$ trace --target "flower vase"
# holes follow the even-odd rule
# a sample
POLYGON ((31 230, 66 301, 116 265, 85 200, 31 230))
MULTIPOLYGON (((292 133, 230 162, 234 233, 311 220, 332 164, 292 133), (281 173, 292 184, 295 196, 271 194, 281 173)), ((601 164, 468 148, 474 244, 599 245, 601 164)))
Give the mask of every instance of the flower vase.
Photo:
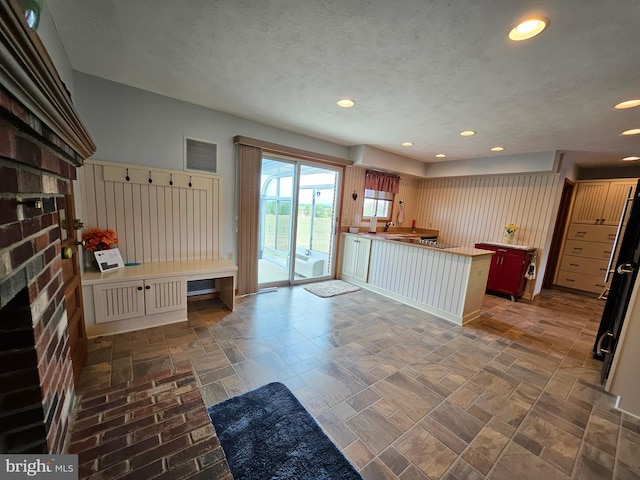
POLYGON ((503 242, 506 244, 512 244, 515 232, 516 231, 508 232, 510 231, 505 231, 504 233, 503 242))

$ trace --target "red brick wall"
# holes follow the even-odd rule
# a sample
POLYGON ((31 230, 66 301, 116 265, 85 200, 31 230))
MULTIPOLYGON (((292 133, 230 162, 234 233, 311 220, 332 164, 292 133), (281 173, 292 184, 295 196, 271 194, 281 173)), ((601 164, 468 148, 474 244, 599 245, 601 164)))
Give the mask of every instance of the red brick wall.
MULTIPOLYGON (((46 443, 42 443, 50 454, 62 452, 67 431, 69 418, 75 399, 71 360, 69 351, 63 281, 61 267, 61 247, 57 203, 69 191, 70 181, 76 177, 77 154, 38 119, 0 88, 0 309, 6 306, 20 292, 25 290, 33 328, 33 346, 41 398, 42 414, 46 443), (33 204, 36 199, 42 201, 42 208, 36 208, 33 204)), ((4 385, 0 393, 0 405, 16 405, 1 399, 18 398, 25 387, 14 377, 0 371, 0 384, 4 385)), ((12 359, 8 349, 0 354, 2 361, 19 368, 24 362, 24 349, 18 350, 12 359)), ((14 315, 7 309, 0 311, 0 325, 14 315)), ((7 344, 11 345, 11 331, 3 331, 7 344)), ((0 412, 0 427, 2 418, 10 412, 0 412)), ((13 437, 12 442, 20 441, 13 437)))

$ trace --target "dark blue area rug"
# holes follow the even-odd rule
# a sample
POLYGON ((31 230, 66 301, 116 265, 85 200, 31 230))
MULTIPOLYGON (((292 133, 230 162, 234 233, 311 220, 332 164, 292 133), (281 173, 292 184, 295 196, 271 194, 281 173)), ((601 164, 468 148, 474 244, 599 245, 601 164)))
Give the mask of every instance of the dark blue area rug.
POLYGON ((231 472, 236 480, 362 480, 362 478, 292 393, 282 383, 271 383, 257 389, 209 407, 208 412, 226 456, 231 472))

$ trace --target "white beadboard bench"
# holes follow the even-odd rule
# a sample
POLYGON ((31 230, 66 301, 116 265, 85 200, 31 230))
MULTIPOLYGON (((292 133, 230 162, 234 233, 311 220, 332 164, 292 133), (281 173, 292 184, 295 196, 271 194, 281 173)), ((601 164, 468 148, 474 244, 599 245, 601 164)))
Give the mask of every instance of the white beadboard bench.
POLYGON ((86 331, 89 338, 120 333, 163 325, 187 320, 187 282, 192 280, 215 279, 220 299, 230 310, 234 310, 237 266, 228 261, 220 259, 200 259, 194 260, 144 263, 136 266, 130 266, 109 272, 87 271, 82 275, 82 283, 86 331))

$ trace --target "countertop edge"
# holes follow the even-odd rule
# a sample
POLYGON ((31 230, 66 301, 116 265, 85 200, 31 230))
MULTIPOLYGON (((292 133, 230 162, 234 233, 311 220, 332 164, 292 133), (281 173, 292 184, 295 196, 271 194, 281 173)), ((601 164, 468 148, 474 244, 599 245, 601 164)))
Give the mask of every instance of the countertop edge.
MULTIPOLYGON (((352 233, 344 232, 343 235, 345 235, 362 238, 367 238, 372 240, 388 242, 405 246, 426 249, 433 251, 458 255, 462 256, 473 257, 491 256, 496 253, 492 251, 479 249, 473 247, 465 247, 463 246, 447 248, 438 248, 427 245, 409 243, 405 243, 389 238, 385 238, 379 234, 361 233, 352 233)), ((419 234, 414 235, 419 237, 419 234)))

